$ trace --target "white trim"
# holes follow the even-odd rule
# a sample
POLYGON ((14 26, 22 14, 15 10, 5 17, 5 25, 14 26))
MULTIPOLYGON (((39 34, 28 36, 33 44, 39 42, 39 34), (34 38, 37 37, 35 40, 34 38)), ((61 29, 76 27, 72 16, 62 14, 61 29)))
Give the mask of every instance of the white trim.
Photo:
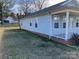
POLYGON ((50 25, 49 30, 50 36, 49 34, 49 38, 50 40, 53 32, 52 31, 53 26, 52 25, 52 16, 50 16, 50 25))
POLYGON ((57 36, 51 35, 54 37, 62 39, 66 39, 65 38, 57 36))
POLYGON ((73 0, 68 0, 68 1, 62 4, 63 5, 67 4, 73 0))
POLYGON ((68 37, 68 33, 69 21, 69 11, 67 11, 66 14, 66 34, 65 38, 67 41, 68 37))

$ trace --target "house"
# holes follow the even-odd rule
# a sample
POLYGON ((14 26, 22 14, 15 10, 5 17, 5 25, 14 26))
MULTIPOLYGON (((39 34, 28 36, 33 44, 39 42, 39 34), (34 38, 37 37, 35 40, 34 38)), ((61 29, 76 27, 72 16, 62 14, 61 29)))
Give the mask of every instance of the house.
POLYGON ((10 23, 11 24, 19 22, 13 18, 9 16, 9 18, 8 16, 5 20, 4 18, 4 23, 10 23))
POLYGON ((49 37, 50 38, 55 37, 60 39, 56 39, 58 40, 56 41, 67 43, 73 34, 74 33, 75 33, 79 34, 79 1, 77 0, 67 0, 65 1, 60 3, 44 9, 31 14, 24 18, 20 19, 21 30, 22 29, 27 30, 35 33, 42 34, 43 34, 49 37))

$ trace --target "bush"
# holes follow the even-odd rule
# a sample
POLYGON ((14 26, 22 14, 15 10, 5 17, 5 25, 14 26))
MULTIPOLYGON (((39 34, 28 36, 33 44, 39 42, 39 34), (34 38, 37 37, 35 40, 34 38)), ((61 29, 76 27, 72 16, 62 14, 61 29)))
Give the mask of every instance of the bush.
POLYGON ((71 43, 75 45, 79 45, 79 34, 73 34, 70 40, 71 40, 71 43))

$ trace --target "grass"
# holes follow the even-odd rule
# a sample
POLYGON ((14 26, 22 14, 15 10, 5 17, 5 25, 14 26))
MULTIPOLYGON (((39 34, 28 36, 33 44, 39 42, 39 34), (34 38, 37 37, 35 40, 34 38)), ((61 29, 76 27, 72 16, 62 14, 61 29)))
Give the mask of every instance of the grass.
POLYGON ((6 57, 8 59, 75 59, 79 58, 79 54, 78 56, 79 50, 75 50, 71 48, 61 44, 56 43, 56 42, 45 41, 41 40, 46 38, 43 38, 36 35, 26 31, 19 30, 16 28, 17 29, 13 29, 13 27, 8 27, 7 26, 8 30, 6 28, 2 28, 5 30, 2 40, 2 43, 4 47, 3 51, 4 53, 4 57, 6 57))

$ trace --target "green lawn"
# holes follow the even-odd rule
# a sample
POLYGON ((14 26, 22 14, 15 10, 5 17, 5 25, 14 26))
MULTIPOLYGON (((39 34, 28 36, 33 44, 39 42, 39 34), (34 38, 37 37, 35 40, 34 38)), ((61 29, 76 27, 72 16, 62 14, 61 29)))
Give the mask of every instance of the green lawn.
POLYGON ((2 39, 2 46, 4 46, 3 50, 1 51, 3 51, 3 55, 5 59, 79 59, 79 50, 75 50, 71 48, 64 45, 59 44, 54 42, 45 41, 41 40, 46 38, 42 38, 38 36, 26 31, 18 30, 17 28, 15 29, 11 28, 13 27, 8 28, 10 27, 6 27, 9 29, 2 28, 4 29, 4 33, 2 39))

